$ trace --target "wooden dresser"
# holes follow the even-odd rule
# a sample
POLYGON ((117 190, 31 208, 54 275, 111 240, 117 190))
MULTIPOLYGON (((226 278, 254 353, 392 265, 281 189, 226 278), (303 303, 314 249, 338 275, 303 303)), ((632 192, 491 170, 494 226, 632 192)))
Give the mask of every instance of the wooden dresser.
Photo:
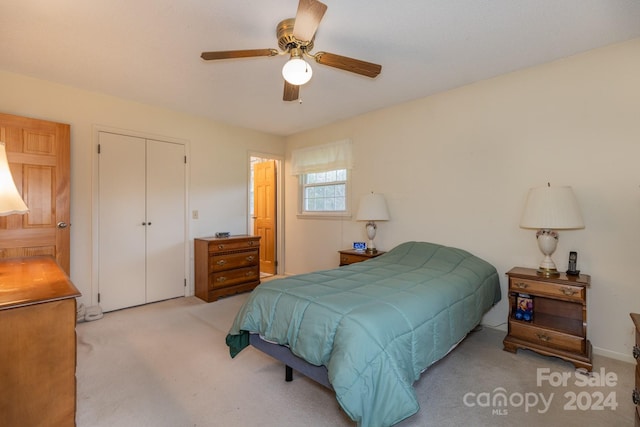
POLYGON ((81 295, 52 257, 26 257, 0 260, 0 426, 74 426, 76 407, 76 298, 81 295))
POLYGON ((632 399, 635 406, 635 426, 640 427, 640 314, 634 313, 630 313, 635 327, 635 344, 633 348, 633 356, 636 360, 635 375, 635 387, 632 393, 632 399))
POLYGON ((516 267, 508 272, 509 281, 508 288, 509 302, 508 333, 503 342, 504 350, 516 352, 518 348, 529 349, 544 355, 559 357, 574 364, 576 368, 583 368, 592 371, 592 346, 587 337, 587 288, 590 284, 590 276, 583 274, 576 276, 569 276, 564 273, 549 277, 538 274, 535 269, 516 267), (518 320, 517 311, 518 295, 533 299, 532 320, 518 320))
POLYGON ((252 290, 260 283, 260 236, 237 235, 226 238, 219 238, 211 237, 194 239, 195 277, 195 295, 202 300, 209 302, 216 301, 219 297, 252 290))

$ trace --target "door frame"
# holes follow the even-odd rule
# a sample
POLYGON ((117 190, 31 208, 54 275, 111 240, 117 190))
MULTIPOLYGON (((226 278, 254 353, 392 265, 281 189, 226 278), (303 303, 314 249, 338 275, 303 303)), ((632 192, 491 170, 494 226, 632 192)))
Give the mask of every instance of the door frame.
POLYGON ((91 277, 89 301, 89 306, 98 305, 99 281, 99 212, 99 159, 98 148, 100 132, 105 132, 183 145, 187 161, 185 165, 185 222, 184 227, 185 245, 184 262, 186 283, 184 296, 189 296, 194 294, 193 284, 191 278, 189 243, 190 239, 189 228, 189 213, 190 145, 189 140, 144 132, 102 125, 92 125, 92 197, 91 230, 92 238, 91 257, 92 261, 91 270, 91 277))
POLYGON ((251 206, 252 189, 253 185, 252 174, 252 165, 251 158, 254 157, 276 161, 276 239, 276 275, 283 275, 285 270, 284 261, 284 200, 283 196, 284 192, 283 175, 282 171, 284 162, 284 157, 276 154, 253 151, 249 151, 247 158, 247 183, 247 234, 253 234, 253 226, 251 206))

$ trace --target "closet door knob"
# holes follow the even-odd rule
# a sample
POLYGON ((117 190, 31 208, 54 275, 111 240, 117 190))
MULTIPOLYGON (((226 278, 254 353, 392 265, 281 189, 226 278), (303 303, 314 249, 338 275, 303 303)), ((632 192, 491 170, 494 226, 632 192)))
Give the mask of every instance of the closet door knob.
POLYGON ((57 228, 62 229, 67 228, 68 226, 68 224, 66 222, 62 221, 57 223, 57 228))

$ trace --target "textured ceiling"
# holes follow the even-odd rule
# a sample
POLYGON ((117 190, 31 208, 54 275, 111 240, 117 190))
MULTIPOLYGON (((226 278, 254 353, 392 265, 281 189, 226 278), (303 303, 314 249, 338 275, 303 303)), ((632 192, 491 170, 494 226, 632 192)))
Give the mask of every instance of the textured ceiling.
POLYGON ((381 74, 375 80, 314 63, 312 80, 300 89, 301 102, 282 102, 283 83, 280 70, 287 58, 283 56, 204 62, 200 57, 201 51, 266 48, 277 48, 275 29, 279 21, 295 16, 298 0, 90 0, 0 0, 0 69, 201 116, 278 135, 286 135, 520 69, 640 36, 640 1, 636 0, 373 0, 325 0, 328 9, 316 35, 314 52, 322 50, 383 65, 381 74))

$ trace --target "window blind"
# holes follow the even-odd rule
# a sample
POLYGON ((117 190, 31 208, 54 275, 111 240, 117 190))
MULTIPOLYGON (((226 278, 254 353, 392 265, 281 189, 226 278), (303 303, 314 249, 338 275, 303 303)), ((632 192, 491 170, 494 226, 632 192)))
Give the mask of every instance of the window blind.
POLYGON ((319 172, 342 169, 353 169, 352 148, 352 142, 348 139, 318 146, 307 147, 292 151, 292 175, 299 175, 308 173, 319 172))

